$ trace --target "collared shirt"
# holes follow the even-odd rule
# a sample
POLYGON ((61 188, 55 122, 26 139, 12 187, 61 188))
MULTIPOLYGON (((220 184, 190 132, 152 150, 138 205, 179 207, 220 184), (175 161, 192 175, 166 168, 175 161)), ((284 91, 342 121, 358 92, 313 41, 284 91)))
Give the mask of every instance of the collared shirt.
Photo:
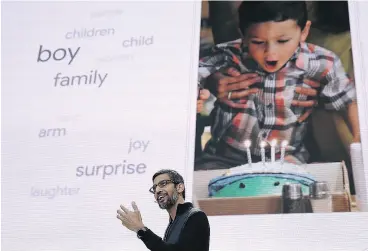
MULTIPOLYGON (((199 83, 203 83, 206 78, 217 71, 221 71, 230 67, 234 67, 242 73, 258 73, 262 80, 258 85, 259 91, 242 99, 221 101, 217 99, 213 113, 213 122, 211 126, 212 138, 206 147, 206 150, 212 151, 216 148, 216 144, 221 140, 241 151, 246 151, 244 144, 245 140, 251 140, 251 154, 261 156, 260 141, 269 142, 273 139, 277 139, 279 143, 286 139, 289 143, 287 154, 293 156, 301 162, 307 162, 309 155, 303 144, 303 140, 307 129, 307 121, 300 121, 301 116, 310 108, 305 108, 291 105, 292 100, 307 101, 308 97, 295 92, 295 87, 315 88, 318 92, 318 101, 320 106, 329 110, 340 110, 346 108, 348 104, 356 99, 355 87, 345 72, 340 60, 335 54, 328 50, 312 44, 302 43, 291 58, 282 69, 274 73, 267 73, 252 59, 240 39, 231 42, 217 45, 212 51, 210 55, 201 59, 199 63, 199 83)), ((270 152, 269 147, 265 150, 270 152)), ((279 146, 276 152, 280 151, 279 146)))
MULTIPOLYGON (((210 228, 207 216, 204 212, 198 211, 190 216, 181 232, 178 242, 174 244, 167 243, 161 238, 148 229, 144 235, 143 234, 142 241, 145 243, 146 247, 152 251, 209 251, 210 232, 210 228)), ((193 208, 192 203, 187 202, 183 204, 178 204, 176 214, 180 215, 184 213, 193 208)), ((169 229, 172 223, 172 219, 170 217, 168 228, 169 229)))

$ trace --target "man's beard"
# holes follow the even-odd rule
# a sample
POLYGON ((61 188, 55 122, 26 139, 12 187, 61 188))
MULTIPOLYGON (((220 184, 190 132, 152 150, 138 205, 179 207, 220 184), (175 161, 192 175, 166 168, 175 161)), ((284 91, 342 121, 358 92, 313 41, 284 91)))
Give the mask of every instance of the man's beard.
POLYGON ((179 196, 178 192, 176 190, 174 191, 172 196, 166 195, 168 196, 167 201, 162 203, 158 202, 160 208, 162 209, 166 209, 166 210, 171 208, 175 205, 178 200, 179 196))

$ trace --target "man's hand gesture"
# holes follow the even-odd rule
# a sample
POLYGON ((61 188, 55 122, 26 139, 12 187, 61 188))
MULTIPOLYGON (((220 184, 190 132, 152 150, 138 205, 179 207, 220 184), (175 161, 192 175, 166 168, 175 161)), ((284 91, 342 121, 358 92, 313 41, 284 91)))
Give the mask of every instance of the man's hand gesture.
POLYGON ((128 210, 127 208, 122 205, 119 205, 121 209, 117 210, 117 217, 122 223, 125 227, 132 231, 136 232, 141 229, 145 227, 144 226, 140 212, 135 202, 132 202, 133 211, 128 210))

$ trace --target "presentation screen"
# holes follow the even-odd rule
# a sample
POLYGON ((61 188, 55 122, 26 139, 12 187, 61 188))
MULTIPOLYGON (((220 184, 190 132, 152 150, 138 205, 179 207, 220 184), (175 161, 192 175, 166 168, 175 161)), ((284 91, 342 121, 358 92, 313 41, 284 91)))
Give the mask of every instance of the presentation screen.
MULTIPOLYGON (((340 78, 354 86, 351 95, 357 98, 360 137, 357 141, 348 111, 326 111, 330 104, 323 103, 318 95, 295 94, 290 88, 291 96, 276 94, 286 104, 273 106, 248 89, 228 89, 209 79, 219 72, 225 77, 234 77, 229 70, 234 64, 211 71, 211 55, 220 44, 242 42, 243 35, 237 22, 239 2, 178 1, 82 2, 19 2, 7 1, 2 3, 2 80, 2 118, 1 208, 2 228, 1 233, 2 251, 58 251, 81 250, 95 251, 148 250, 135 233, 126 229, 116 217, 116 211, 121 204, 129 206, 133 200, 138 205, 145 225, 162 238, 169 221, 168 213, 160 208, 149 191, 154 173, 161 169, 174 169, 184 177, 187 200, 207 214, 211 229, 210 251, 272 250, 327 250, 362 251, 368 248, 368 209, 368 127, 364 55, 368 53, 368 46, 364 28, 368 3, 351 1, 344 9, 349 27, 330 36, 317 25, 316 0, 308 3, 311 25, 308 38, 301 44, 319 59, 315 47, 327 53, 325 58, 341 59, 333 66, 348 75, 340 78), (284 214, 285 206, 281 203, 282 187, 292 181, 298 183, 304 196, 312 194, 311 182, 326 183, 328 199, 308 204, 315 213, 284 214), (305 142, 293 134, 273 134, 271 129, 276 128, 269 111, 281 107, 301 116, 308 114, 297 128, 306 130, 305 142), (291 161, 291 157, 302 144, 308 151, 308 158, 291 161), (258 116, 249 111, 249 100, 257 100, 264 103, 254 108, 258 116), (249 126, 261 122, 269 131, 249 126), (224 130, 218 128, 227 118, 229 127, 224 130), (292 100, 308 102, 291 107, 292 100), (228 152, 236 152, 234 159, 228 156, 228 152), (240 173, 242 178, 233 180, 240 173)), ((299 86, 307 89, 313 87, 327 94, 332 92, 324 78, 320 83, 295 70, 290 71, 299 86)), ((294 81, 262 74, 263 79, 255 87, 270 91, 270 85, 294 81)), ((238 67, 239 74, 249 73, 251 66, 238 67)))

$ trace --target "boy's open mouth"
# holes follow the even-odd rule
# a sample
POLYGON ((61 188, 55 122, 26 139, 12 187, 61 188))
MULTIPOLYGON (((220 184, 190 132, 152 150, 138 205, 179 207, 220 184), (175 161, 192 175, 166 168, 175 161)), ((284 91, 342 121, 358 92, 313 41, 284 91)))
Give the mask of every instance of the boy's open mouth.
POLYGON ((278 61, 266 61, 266 65, 269 67, 275 67, 276 66, 278 61))

